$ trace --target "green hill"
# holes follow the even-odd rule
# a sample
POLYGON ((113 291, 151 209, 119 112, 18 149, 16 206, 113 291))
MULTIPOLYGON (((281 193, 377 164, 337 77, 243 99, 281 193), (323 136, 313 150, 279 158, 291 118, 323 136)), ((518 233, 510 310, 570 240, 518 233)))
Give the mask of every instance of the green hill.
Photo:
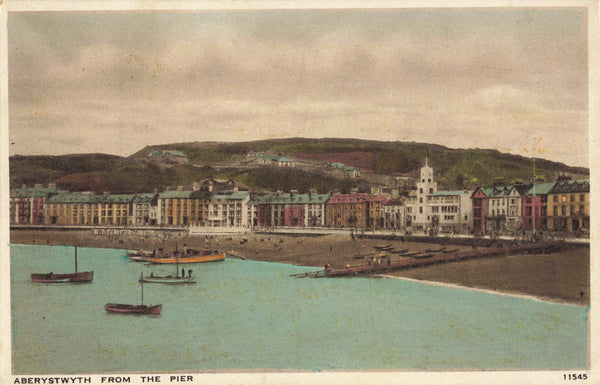
MULTIPOLYGON (((298 169, 283 169, 268 167, 241 167, 238 162, 252 152, 266 152, 275 154, 304 155, 303 159, 310 158, 310 154, 329 154, 324 158, 365 169, 365 163, 374 174, 391 175, 414 173, 422 166, 425 158, 435 170, 440 189, 470 188, 480 185, 490 185, 497 181, 530 180, 533 174, 532 159, 483 149, 453 149, 438 145, 409 142, 386 142, 351 139, 316 139, 293 138, 231 143, 203 142, 199 143, 180 143, 155 146, 149 146, 126 158, 101 154, 86 154, 55 156, 10 156, 10 173, 11 189, 26 184, 57 182, 59 187, 73 191, 89 190, 119 193, 147 192, 155 189, 162 190, 168 186, 188 184, 208 177, 230 178, 254 190, 288 190, 349 191, 354 187, 362 191, 368 191, 368 184, 364 179, 350 180, 341 180, 321 172, 298 169), (163 167, 147 162, 149 153, 154 150, 179 150, 187 155, 192 164, 163 167), (361 161, 356 155, 363 153, 367 163, 361 161)), ((535 159, 536 175, 550 181, 555 180, 559 173, 568 173, 577 178, 586 178, 589 174, 589 169, 567 165, 542 159, 535 159)))

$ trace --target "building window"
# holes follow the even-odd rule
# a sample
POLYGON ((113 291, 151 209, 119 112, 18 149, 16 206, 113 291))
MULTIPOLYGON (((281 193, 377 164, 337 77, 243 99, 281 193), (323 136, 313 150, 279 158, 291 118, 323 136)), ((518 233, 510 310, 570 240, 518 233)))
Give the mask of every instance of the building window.
POLYGON ((580 195, 579 198, 580 202, 584 202, 585 200, 585 195, 580 195))

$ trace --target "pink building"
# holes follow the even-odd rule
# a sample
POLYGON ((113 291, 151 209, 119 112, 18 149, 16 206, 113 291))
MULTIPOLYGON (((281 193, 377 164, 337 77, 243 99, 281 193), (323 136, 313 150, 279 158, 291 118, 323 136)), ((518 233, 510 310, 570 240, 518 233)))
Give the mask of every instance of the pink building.
POLYGON ((522 226, 523 230, 533 230, 531 229, 539 230, 547 228, 547 196, 548 194, 555 184, 554 182, 550 183, 546 183, 536 184, 524 194, 522 208, 523 223, 522 226))

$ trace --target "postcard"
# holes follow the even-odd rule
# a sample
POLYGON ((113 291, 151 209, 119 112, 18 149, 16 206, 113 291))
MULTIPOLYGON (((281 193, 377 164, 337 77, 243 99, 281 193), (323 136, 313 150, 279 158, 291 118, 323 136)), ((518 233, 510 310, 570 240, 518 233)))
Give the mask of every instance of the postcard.
POLYGON ((497 2, 488 5, 459 3, 228 1, 69 2, 5 1, 0 7, 1 35, 2 229, 2 384, 341 384, 352 383, 401 384, 562 384, 599 382, 594 305, 597 243, 594 239, 598 120, 597 3, 497 2))

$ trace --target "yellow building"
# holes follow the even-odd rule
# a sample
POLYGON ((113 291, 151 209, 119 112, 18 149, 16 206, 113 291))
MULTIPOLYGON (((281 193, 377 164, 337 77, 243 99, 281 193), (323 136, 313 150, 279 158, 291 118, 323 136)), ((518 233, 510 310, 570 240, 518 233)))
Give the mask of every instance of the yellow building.
POLYGON ((158 195, 158 216, 157 220, 159 225, 185 226, 190 225, 203 225, 206 219, 206 213, 208 210, 208 199, 211 193, 207 191, 166 191, 158 195))
POLYGON ((128 225, 132 210, 132 202, 135 196, 134 194, 118 195, 98 195, 91 193, 61 193, 48 199, 46 207, 46 216, 48 223, 62 225, 96 225, 121 226, 128 225))
POLYGON ((554 231, 578 232, 582 230, 589 231, 590 227, 589 196, 590 188, 589 181, 583 180, 581 181, 563 181, 557 182, 548 194, 547 207, 547 219, 548 229, 554 231))
POLYGON ((383 196, 378 196, 374 197, 363 193, 356 193, 354 194, 342 194, 332 195, 326 203, 326 221, 329 227, 335 227, 379 228, 383 227, 383 205, 387 199, 383 196))

